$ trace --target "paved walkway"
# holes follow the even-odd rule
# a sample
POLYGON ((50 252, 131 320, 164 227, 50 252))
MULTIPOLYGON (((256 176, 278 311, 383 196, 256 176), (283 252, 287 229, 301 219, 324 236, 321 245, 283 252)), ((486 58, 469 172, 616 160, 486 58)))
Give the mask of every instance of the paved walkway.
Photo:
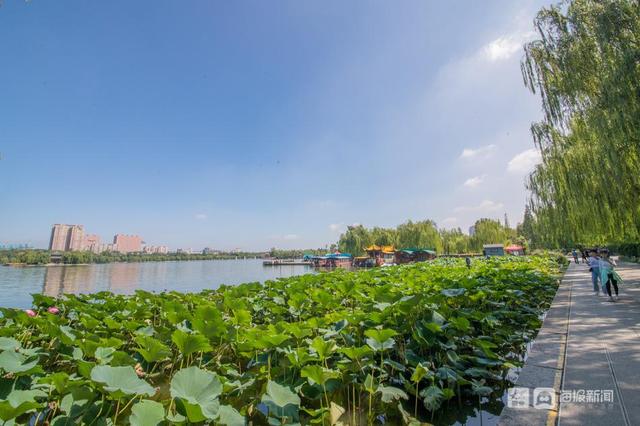
POLYGON ((590 274, 586 265, 572 263, 566 272, 557 294, 530 352, 516 386, 531 390, 529 408, 505 408, 500 419, 501 425, 640 425, 640 265, 623 263, 616 269, 625 281, 620 288, 620 298, 616 303, 608 302, 608 297, 594 295, 590 274), (559 403, 550 410, 534 408, 533 390, 538 387, 552 388, 559 403), (563 397, 571 396, 572 401, 563 402, 563 397), (609 396, 612 402, 604 402, 609 396))

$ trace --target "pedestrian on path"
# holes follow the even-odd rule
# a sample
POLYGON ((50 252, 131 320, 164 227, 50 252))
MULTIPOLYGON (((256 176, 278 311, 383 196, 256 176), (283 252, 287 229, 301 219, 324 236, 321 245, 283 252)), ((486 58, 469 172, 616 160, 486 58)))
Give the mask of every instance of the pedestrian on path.
POLYGON ((577 264, 578 264, 579 260, 578 258, 578 254, 576 250, 577 249, 573 249, 572 254, 574 259, 574 263, 577 264))
MULTIPOLYGON (((618 298, 618 279, 616 279, 616 274, 614 270, 616 263, 610 258, 608 253, 604 253, 601 257, 600 262, 600 266, 601 282, 607 284, 603 284, 603 287, 606 287, 606 291, 609 297, 609 301, 612 302, 616 301, 618 298), (616 300, 613 299, 612 295, 611 286, 613 286, 615 292, 616 300)), ((603 294, 605 289, 603 288, 603 294)))
MULTIPOLYGON (((587 262, 589 266, 589 269, 592 275, 593 290, 596 295, 600 294, 599 293, 599 288, 598 281, 600 278, 600 270, 599 268, 600 264, 600 260, 595 251, 590 251, 589 258, 587 262)), ((603 292, 604 295, 604 289, 603 292)))

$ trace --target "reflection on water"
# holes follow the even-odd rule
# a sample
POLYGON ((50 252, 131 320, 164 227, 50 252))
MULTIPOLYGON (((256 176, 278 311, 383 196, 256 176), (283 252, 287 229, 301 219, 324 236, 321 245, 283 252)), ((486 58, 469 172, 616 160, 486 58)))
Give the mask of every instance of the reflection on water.
POLYGON ((89 283, 91 280, 91 271, 88 267, 81 266, 69 267, 62 266, 58 267, 45 267, 44 283, 42 293, 49 296, 57 297, 65 293, 79 293, 83 288, 91 288, 80 283, 89 283))
POLYGON ((176 262, 119 263, 96 265, 70 265, 39 267, 8 267, 0 266, 0 306, 26 308, 31 306, 31 293, 43 293, 50 296, 59 296, 65 293, 89 293, 107 290, 116 293, 128 294, 140 289, 157 292, 164 291, 199 291, 203 289, 214 289, 223 284, 233 285, 245 282, 263 282, 267 280, 314 272, 309 266, 292 265, 272 267, 264 267, 261 260, 255 259, 227 260, 176 262))

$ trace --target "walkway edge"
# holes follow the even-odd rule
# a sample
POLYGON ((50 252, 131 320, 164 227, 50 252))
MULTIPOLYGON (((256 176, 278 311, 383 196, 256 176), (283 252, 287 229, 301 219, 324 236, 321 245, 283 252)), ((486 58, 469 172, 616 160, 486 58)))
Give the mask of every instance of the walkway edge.
POLYGON ((569 326, 573 280, 569 275, 569 267, 563 273, 558 289, 550 307, 546 314, 542 325, 528 352, 524 365, 518 377, 515 387, 524 388, 528 391, 529 402, 527 406, 517 407, 505 407, 500 416, 498 426, 543 425, 551 426, 557 424, 559 417, 559 399, 564 377, 565 365, 569 326), (555 394, 555 399, 552 408, 534 408, 535 399, 538 394, 533 391, 537 388, 546 388, 555 394))

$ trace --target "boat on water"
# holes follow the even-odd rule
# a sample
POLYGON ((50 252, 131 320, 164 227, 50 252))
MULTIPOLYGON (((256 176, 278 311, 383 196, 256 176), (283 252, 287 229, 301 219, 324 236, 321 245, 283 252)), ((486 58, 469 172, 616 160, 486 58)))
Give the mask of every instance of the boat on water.
POLYGON ((418 262, 422 262, 434 259, 437 257, 437 253, 433 250, 429 249, 415 248, 407 248, 396 251, 395 256, 395 260, 396 264, 402 264, 418 262))
POLYGON ((298 259, 267 259, 263 261, 263 266, 279 266, 300 265, 304 265, 309 266, 313 265, 312 260, 298 259))
POLYGON ((354 267, 365 268, 371 268, 376 266, 376 264, 375 259, 371 258, 367 256, 358 256, 360 257, 355 257, 353 261, 353 265, 354 267))
POLYGON ((346 268, 351 267, 353 262, 353 258, 351 254, 345 253, 332 253, 322 256, 315 256, 311 258, 313 263, 313 267, 326 268, 346 268))
POLYGON ((395 255, 396 251, 394 246, 390 245, 385 246, 372 245, 364 249, 370 259, 374 259, 375 263, 375 266, 388 266, 396 264, 396 260, 395 255))

